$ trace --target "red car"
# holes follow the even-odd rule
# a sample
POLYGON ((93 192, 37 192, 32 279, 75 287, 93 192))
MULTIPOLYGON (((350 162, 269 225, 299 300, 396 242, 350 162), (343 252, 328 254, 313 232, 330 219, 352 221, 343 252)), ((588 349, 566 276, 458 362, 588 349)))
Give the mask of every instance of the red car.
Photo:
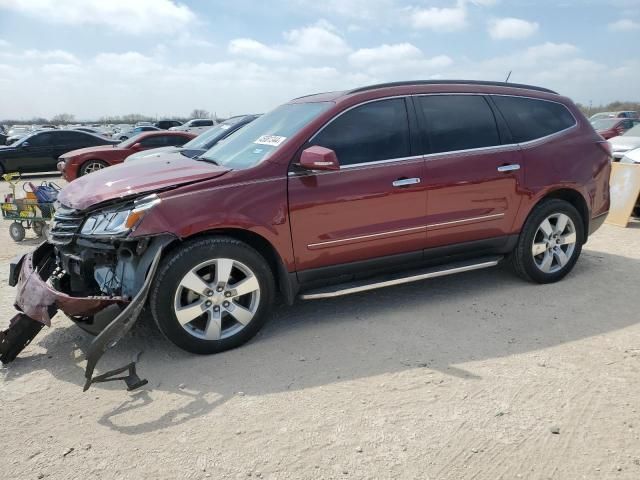
POLYGON ((597 119, 591 122, 594 129, 605 139, 609 139, 623 134, 634 126, 640 124, 640 120, 625 118, 603 118, 601 119, 597 119))
MULTIPOLYGON (((454 81, 397 82, 297 98, 258 118, 194 160, 175 152, 159 157, 151 170, 142 162, 128 162, 74 181, 61 191, 48 242, 12 264, 9 284, 18 285, 15 305, 20 309, 5 337, 28 342, 59 308, 82 328, 99 335, 88 350, 87 386, 117 373, 108 372, 93 380, 93 369, 100 356, 130 329, 145 305, 166 337, 183 349, 204 355, 240 346, 256 334, 268 318, 276 296, 289 302, 333 297, 508 263, 522 278, 535 283, 555 283, 572 271, 589 236, 603 224, 610 206, 611 149, 571 100, 545 88, 492 82, 454 81)), ((21 349, 17 340, 5 347, 5 359, 21 349)), ((135 388, 140 382, 129 364, 128 387, 135 388)))
POLYGON ((67 181, 71 181, 79 177, 106 167, 122 163, 130 155, 143 150, 168 146, 181 146, 194 138, 195 134, 184 132, 162 131, 151 131, 142 133, 120 143, 116 145, 101 146, 85 148, 71 151, 59 157, 59 161, 57 167, 67 181))

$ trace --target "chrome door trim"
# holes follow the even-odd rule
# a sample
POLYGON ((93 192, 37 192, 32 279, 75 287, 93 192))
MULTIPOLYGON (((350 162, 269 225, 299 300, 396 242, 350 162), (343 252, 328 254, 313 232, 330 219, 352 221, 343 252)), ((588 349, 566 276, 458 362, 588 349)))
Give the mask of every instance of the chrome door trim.
POLYGON ((471 223, 477 221, 486 221, 493 220, 504 217, 506 213, 498 213, 500 214, 484 215, 485 216, 472 217, 464 219, 452 221, 437 223, 427 225, 428 229, 436 228, 445 226, 449 226, 461 224, 471 223))
POLYGON ((372 234, 326 241, 309 244, 306 247, 311 250, 343 245, 343 244, 356 243, 362 241, 366 241, 383 237, 390 237, 414 233, 426 232, 428 229, 446 226, 450 226, 481 221, 487 221, 496 220, 505 216, 505 212, 496 214, 479 216, 458 220, 431 224, 403 229, 394 230, 372 234))
POLYGON ((426 232, 426 226, 418 226, 420 227, 415 227, 389 231, 378 233, 334 240, 314 243, 307 245, 307 249, 311 250, 325 248, 332 246, 338 246, 343 244, 356 243, 362 241, 366 241, 382 237, 388 237, 399 236, 412 233, 417 233, 426 232))

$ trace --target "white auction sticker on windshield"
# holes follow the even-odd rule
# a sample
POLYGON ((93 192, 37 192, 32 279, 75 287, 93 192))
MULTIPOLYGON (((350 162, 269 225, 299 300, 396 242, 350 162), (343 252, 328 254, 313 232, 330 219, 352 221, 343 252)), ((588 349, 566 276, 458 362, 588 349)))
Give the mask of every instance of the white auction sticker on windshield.
POLYGON ((257 144, 272 146, 276 147, 282 144, 286 139, 286 137, 271 135, 263 135, 253 142, 257 144))
POLYGON ((230 127, 230 125, 222 125, 221 124, 220 129, 225 130, 229 129, 230 127))

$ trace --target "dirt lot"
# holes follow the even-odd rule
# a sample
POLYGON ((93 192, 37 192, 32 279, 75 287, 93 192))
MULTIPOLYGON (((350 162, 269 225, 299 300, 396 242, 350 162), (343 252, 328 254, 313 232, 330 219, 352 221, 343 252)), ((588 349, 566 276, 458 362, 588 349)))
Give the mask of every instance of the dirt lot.
MULTIPOLYGON (((140 325, 98 365, 102 370, 125 364, 141 352, 139 370, 150 384, 137 393, 127 393, 120 384, 101 384, 83 394, 83 354, 91 339, 61 315, 14 363, 0 370, 0 462, 3 479, 148 479, 253 478, 290 479, 398 478, 403 479, 640 479, 640 319, 636 302, 640 293, 640 222, 627 229, 605 226, 591 239, 573 273, 558 285, 532 286, 497 268, 332 300, 302 303, 278 309, 259 337, 242 348, 216 356, 200 357, 185 353, 163 339, 150 325, 140 325)), ((12 314, 13 290, 6 283, 8 258, 35 246, 34 239, 17 246, 9 239, 6 221, 0 227, 1 328, 12 314)))

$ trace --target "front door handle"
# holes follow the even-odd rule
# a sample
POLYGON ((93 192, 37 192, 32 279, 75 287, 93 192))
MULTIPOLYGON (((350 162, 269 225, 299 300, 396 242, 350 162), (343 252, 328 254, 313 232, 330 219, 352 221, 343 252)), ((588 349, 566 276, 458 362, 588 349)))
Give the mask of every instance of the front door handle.
POLYGON ((396 180, 392 183, 393 187, 402 187, 416 184, 420 183, 421 179, 419 178, 401 178, 396 180))
POLYGON ((516 171, 520 169, 521 168, 519 164, 510 164, 508 165, 503 165, 497 168, 498 173, 499 172, 505 172, 516 171))

